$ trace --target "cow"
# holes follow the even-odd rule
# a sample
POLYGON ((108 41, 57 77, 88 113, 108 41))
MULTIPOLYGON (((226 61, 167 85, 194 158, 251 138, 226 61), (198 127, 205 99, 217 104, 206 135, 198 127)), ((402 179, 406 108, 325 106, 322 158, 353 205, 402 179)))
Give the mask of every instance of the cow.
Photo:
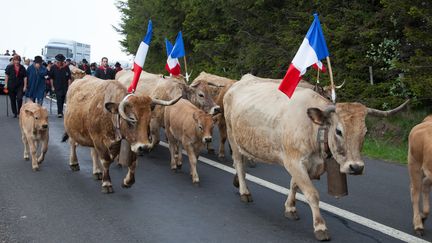
POLYGON ((92 147, 93 173, 97 178, 101 173, 99 158, 103 166, 102 179, 102 192, 112 194, 113 190, 109 173, 109 167, 112 161, 119 153, 121 140, 124 139, 130 144, 131 153, 128 166, 128 173, 123 181, 122 186, 128 188, 132 186, 135 181, 134 175, 136 164, 136 153, 150 147, 149 134, 149 126, 151 115, 151 106, 156 105, 172 105, 180 99, 179 97, 170 101, 165 101, 154 99, 144 95, 138 95, 128 94, 126 89, 122 84, 115 80, 103 80, 91 77, 74 81, 69 88, 67 96, 67 109, 64 121, 64 126, 66 131, 63 141, 67 140, 70 136, 70 166, 73 171, 79 170, 79 165, 76 154, 76 145, 92 147))
POLYGON ((212 141, 213 118, 211 114, 206 113, 195 106, 190 101, 182 99, 173 106, 165 107, 165 112, 164 121, 166 134, 169 144, 169 148, 171 156, 171 169, 174 170, 180 169, 182 165, 181 159, 182 159, 182 146, 188 154, 190 165, 190 172, 192 177, 192 181, 195 185, 199 183, 199 177, 196 168, 198 154, 204 146, 212 141))
POLYGON ((38 104, 34 103, 30 100, 22 106, 20 112, 19 117, 19 121, 22 141, 24 146, 24 154, 23 156, 25 160, 29 160, 29 150, 31 154, 32 164, 32 171, 39 171, 39 165, 43 162, 46 153, 48 149, 49 133, 48 122, 48 113, 46 109, 38 104), (38 148, 40 148, 40 154, 38 157, 38 148))
POLYGON ((73 65, 69 65, 69 68, 71 72, 71 75, 72 81, 79 79, 81 79, 85 77, 83 76, 87 76, 86 75, 85 71, 82 70, 73 65))
POLYGON ((428 217, 430 210, 429 195, 432 182, 432 115, 429 115, 419 124, 413 127, 409 135, 408 142, 408 168, 410 179, 410 187, 411 199, 413 210, 413 224, 416 234, 423 235, 424 231, 423 221, 428 217), (422 194, 423 203, 423 209, 421 213, 419 209, 420 194, 422 194))
MULTIPOLYGON (((200 84, 198 83, 203 82, 210 82, 217 85, 210 86, 211 90, 212 97, 215 102, 220 108, 220 114, 215 118, 217 118, 216 122, 218 126, 220 136, 219 143, 218 158, 225 158, 225 142, 227 138, 226 125, 224 115, 223 98, 228 89, 237 81, 235 80, 211 74, 205 72, 201 72, 197 78, 196 77, 192 83, 192 85, 200 84)), ((209 153, 214 153, 214 149, 212 148, 211 143, 207 143, 207 149, 209 153)))
POLYGON ((325 222, 320 213, 319 206, 319 195, 310 179, 316 179, 325 172, 324 158, 331 154, 340 166, 340 173, 359 175, 364 172, 364 164, 360 153, 366 132, 365 119, 367 114, 379 116, 387 116, 401 110, 408 102, 391 111, 382 111, 369 108, 359 103, 338 103, 334 105, 327 99, 310 89, 298 87, 291 99, 278 90, 278 83, 272 82, 264 82, 260 78, 247 74, 229 89, 223 100, 227 127, 228 139, 232 148, 232 156, 237 174, 234 179, 234 186, 239 187, 240 199, 244 202, 251 202, 252 198, 245 181, 245 158, 268 163, 282 164, 292 177, 290 187, 290 192, 285 203, 285 216, 294 219, 298 219, 295 204, 295 195, 298 188, 304 193, 312 211, 315 239, 328 241, 330 237, 325 222), (320 144, 321 137, 328 138, 320 144))
MULTIPOLYGON (((205 83, 200 83, 189 86, 187 85, 182 77, 165 77, 161 75, 142 72, 136 89, 136 94, 142 94, 159 99, 172 99, 180 95, 185 99, 190 100, 195 106, 212 115, 217 115, 220 111, 220 107, 214 102, 209 93, 209 86, 221 86, 216 84, 212 84, 211 82, 205 83)), ((152 141, 152 147, 160 142, 160 128, 164 127, 164 111, 163 107, 156 107, 152 115, 151 123, 150 125, 152 141)), ((128 88, 132 80, 133 76, 133 71, 121 71, 116 75, 116 79, 128 88)))

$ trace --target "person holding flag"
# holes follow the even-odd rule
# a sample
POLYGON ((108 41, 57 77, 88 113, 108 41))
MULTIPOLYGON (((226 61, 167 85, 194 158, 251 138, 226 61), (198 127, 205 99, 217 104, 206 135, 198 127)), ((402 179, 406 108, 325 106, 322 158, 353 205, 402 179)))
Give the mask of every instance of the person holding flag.
POLYGON ((137 51, 137 53, 134 60, 134 67, 133 65, 134 76, 132 81, 128 89, 129 94, 130 93, 134 93, 135 92, 138 81, 144 66, 145 61, 148 51, 150 43, 152 36, 152 22, 153 21, 149 20, 147 31, 147 32, 144 38, 141 42, 137 51))
POLYGON ((330 75, 332 92, 332 101, 335 102, 336 95, 335 94, 332 73, 327 45, 321 27, 319 19, 317 14, 314 14, 314 20, 307 33, 301 45, 287 71, 279 87, 279 90, 286 94, 290 98, 291 98, 297 85, 309 66, 313 65, 323 72, 326 70, 321 61, 322 59, 327 58, 328 66, 330 75))

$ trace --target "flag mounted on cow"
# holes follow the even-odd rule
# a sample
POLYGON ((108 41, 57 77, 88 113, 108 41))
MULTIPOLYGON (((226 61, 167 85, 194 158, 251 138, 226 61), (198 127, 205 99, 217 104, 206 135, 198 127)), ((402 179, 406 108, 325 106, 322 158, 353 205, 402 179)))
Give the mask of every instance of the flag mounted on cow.
POLYGON ((328 65, 331 82, 332 94, 332 99, 334 103, 336 96, 335 96, 332 73, 328 50, 326 42, 324 38, 323 32, 321 28, 320 22, 317 14, 314 14, 314 20, 307 33, 301 45, 287 71, 284 78, 279 86, 279 90, 286 94, 287 96, 291 98, 301 78, 305 73, 308 67, 313 65, 325 73, 325 68, 321 61, 322 59, 327 58, 328 65))
POLYGON ((165 68, 169 73, 173 75, 177 75, 181 74, 181 70, 180 63, 178 59, 179 58, 183 57, 184 59, 185 70, 185 74, 187 82, 189 82, 189 75, 187 71, 187 65, 185 51, 184 44, 181 31, 179 31, 174 46, 166 39, 166 43, 167 57, 168 55, 167 62, 165 68))
POLYGON ((181 74, 181 68, 178 58, 173 58, 171 55, 173 48, 173 46, 170 41, 166 38, 165 40, 166 44, 166 48, 168 59, 167 57, 167 62, 165 66, 165 68, 170 74, 175 76, 181 74))
POLYGON ((144 38, 141 42, 137 51, 137 53, 134 60, 134 67, 133 65, 134 76, 132 82, 129 87, 128 90, 129 93, 133 93, 135 92, 138 81, 144 66, 145 61, 148 51, 150 43, 152 36, 152 22, 153 21, 149 20, 147 31, 147 32, 144 38))

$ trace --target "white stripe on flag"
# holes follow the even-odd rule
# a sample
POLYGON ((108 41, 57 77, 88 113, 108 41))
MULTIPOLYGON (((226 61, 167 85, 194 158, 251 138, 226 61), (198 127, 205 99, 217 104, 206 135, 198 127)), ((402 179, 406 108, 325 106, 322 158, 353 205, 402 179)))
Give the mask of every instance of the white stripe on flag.
POLYGON ((172 69, 176 67, 178 65, 179 65, 178 59, 176 58, 172 58, 170 55, 167 60, 167 63, 170 69, 172 69))
POLYGON ((141 67, 143 67, 145 62, 146 57, 149 47, 147 44, 142 41, 143 42, 141 42, 134 60, 135 63, 141 67))
POLYGON ((300 75, 303 75, 306 71, 308 67, 318 62, 319 61, 316 53, 315 50, 311 47, 307 38, 305 38, 302 43, 293 60, 292 63, 296 68, 296 69, 300 71, 300 75))

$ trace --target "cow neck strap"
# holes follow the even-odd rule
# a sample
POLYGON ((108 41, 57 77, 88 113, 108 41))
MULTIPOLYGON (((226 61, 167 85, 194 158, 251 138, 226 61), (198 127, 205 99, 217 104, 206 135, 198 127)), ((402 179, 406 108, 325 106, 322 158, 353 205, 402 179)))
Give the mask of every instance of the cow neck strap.
MULTIPOLYGON (((116 117, 115 118, 114 126, 115 130, 115 140, 118 141, 122 140, 123 138, 123 137, 120 130, 120 122, 121 120, 120 113, 117 113, 116 117)), ((127 100, 130 96, 134 96, 134 93, 130 93, 126 95, 121 102, 127 101, 127 100)))
POLYGON ((322 158, 327 159, 331 157, 332 155, 328 145, 328 128, 323 126, 321 126, 318 128, 317 139, 319 151, 319 155, 320 154, 322 158))

